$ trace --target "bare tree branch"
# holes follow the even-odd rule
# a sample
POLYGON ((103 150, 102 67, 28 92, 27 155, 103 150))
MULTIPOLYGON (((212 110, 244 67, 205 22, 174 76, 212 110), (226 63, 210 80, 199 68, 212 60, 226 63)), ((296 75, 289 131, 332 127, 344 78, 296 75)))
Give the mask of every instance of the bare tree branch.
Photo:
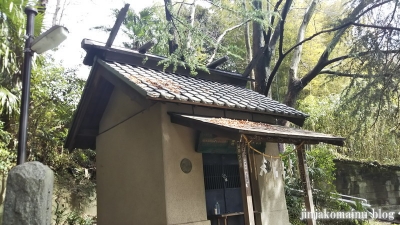
MULTIPOLYGON (((297 40, 296 42, 298 43, 304 40, 305 33, 309 23, 311 19, 314 14, 318 0, 313 0, 307 9, 306 9, 304 17, 301 25, 300 26, 298 33, 297 40)), ((300 45, 294 49, 294 51, 289 71, 289 79, 297 79, 297 75, 298 65, 300 61, 302 50, 302 45, 300 45)), ((270 85, 267 84, 267 89, 269 89, 269 87, 272 83, 272 80, 270 85)))
POLYGON ((69 7, 70 2, 69 1, 67 5, 67 1, 68 0, 64 0, 64 2, 61 13, 60 12, 59 24, 61 24, 62 19, 64 15, 64 12, 67 7, 68 5, 69 7))
MULTIPOLYGON (((304 36, 306 31, 306 29, 315 11, 317 0, 313 0, 307 9, 304 15, 302 23, 299 29, 297 37, 297 41, 298 43, 304 40, 304 36)), ((295 48, 294 47, 294 52, 291 63, 289 71, 289 85, 295 79, 297 79, 297 70, 301 55, 302 49, 302 45, 300 45, 295 48)), ((279 56, 278 61, 275 66, 273 71, 269 77, 267 83, 265 92, 268 93, 272 84, 272 82, 276 73, 277 69, 281 64, 284 58, 286 57, 287 53, 284 54, 282 49, 284 36, 283 35, 283 30, 282 28, 281 34, 279 50, 279 56)))
MULTIPOLYGON (((253 53, 252 51, 250 39, 250 24, 248 23, 246 23, 244 27, 244 33, 246 52, 246 62, 249 63, 251 62, 253 53)), ((247 10, 247 7, 246 0, 242 0, 242 5, 243 9, 246 13, 247 10)), ((250 82, 250 86, 251 90, 255 90, 255 84, 254 82, 250 82)), ((255 78, 255 76, 254 71, 251 71, 250 78, 254 80, 255 78)))
MULTIPOLYGON (((363 24, 356 23, 352 22, 348 22, 348 23, 343 24, 340 26, 326 30, 321 31, 316 33, 300 42, 299 42, 293 46, 282 55, 286 56, 292 51, 301 45, 308 41, 309 41, 318 36, 325 33, 329 33, 335 31, 345 28, 346 28, 351 25, 358 25, 362 26, 363 24)), ((367 25, 363 25, 366 26, 382 29, 395 30, 399 30, 400 32, 400 28, 394 27, 385 26, 367 25)))
POLYGON ((164 0, 164 4, 166 16, 166 20, 167 20, 170 26, 169 30, 169 34, 173 37, 170 37, 168 38, 169 54, 172 54, 176 49, 176 30, 177 30, 173 20, 171 10, 170 12, 171 4, 171 0, 164 0), (172 25, 174 26, 171 26, 172 25))
POLYGON ((398 2, 399 1, 395 1, 395 4, 392 14, 390 21, 387 23, 389 24, 393 21, 397 10, 398 2))
POLYGON ((356 74, 344 73, 336 71, 328 70, 322 70, 322 71, 318 73, 321 74, 326 74, 338 76, 342 77, 357 78, 371 78, 374 76, 362 74, 356 74))
MULTIPOLYGON (((284 18, 283 20, 284 16, 286 18, 289 8, 290 10, 290 5, 291 7, 293 1, 289 0, 287 1, 286 1, 281 14, 280 23, 277 24, 270 40, 266 40, 268 41, 268 44, 266 43, 267 46, 272 49, 275 49, 275 46, 278 39, 281 33, 280 30, 282 26, 281 23, 283 22, 281 21, 286 22, 284 18), (286 15, 283 14, 287 13, 286 14, 286 15)), ((275 9, 273 10, 276 12, 278 12, 278 8, 282 1, 278 2, 275 9)), ((272 26, 274 21, 271 21, 271 26, 272 26)), ((276 17, 272 18, 275 19, 275 18, 276 17)))
POLYGON ((178 4, 189 5, 193 5, 193 3, 187 3, 182 1, 180 2, 175 2, 171 5, 174 6, 178 4))
MULTIPOLYGON (((361 0, 358 4, 348 15, 343 21, 343 24, 335 29, 336 31, 334 36, 331 40, 326 47, 324 52, 320 56, 318 61, 314 67, 302 78, 297 80, 293 80, 289 85, 288 91, 285 97, 284 103, 289 106, 294 106, 298 95, 310 81, 316 77, 319 73, 326 66, 325 64, 333 50, 339 42, 341 38, 345 33, 346 30, 349 26, 348 22, 353 22, 357 21, 360 17, 373 9, 392 1, 390 0, 384 1, 380 3, 375 4, 370 7, 367 7, 374 3, 374 0, 361 0)), ((274 69, 269 78, 272 80, 275 76, 279 68, 275 66, 274 69)), ((293 48, 286 52, 287 53, 293 50, 293 48)), ((278 61, 277 64, 279 64, 283 61, 278 61)), ((281 123, 286 124, 286 121, 281 123)), ((330 30, 333 31, 333 29, 330 30)))
MULTIPOLYGON (((335 31, 346 28, 354 23, 355 22, 348 22, 341 25, 330 29, 324 30, 321 31, 316 33, 300 42, 299 42, 293 46, 288 50, 284 53, 284 56, 288 55, 288 54, 299 46, 305 43, 306 42, 311 40, 320 35, 325 33, 329 33, 335 31)), ((390 0, 389 1, 385 1, 379 4, 375 5, 367 10, 366 10, 358 16, 355 18, 357 19, 359 18, 367 12, 373 9, 389 2, 391 2, 390 0)))
POLYGON ((57 0, 56 5, 55 11, 52 19, 52 26, 56 25, 57 23, 57 19, 58 13, 61 7, 60 8, 60 4, 61 0, 57 0))
POLYGON ((237 11, 232 9, 223 7, 220 5, 215 3, 214 1, 210 0, 203 0, 203 1, 208 3, 218 8, 223 9, 228 11, 233 12, 236 14, 237 14, 241 13, 237 11))
MULTIPOLYGON (((279 34, 280 24, 278 23, 276 27, 273 36, 272 33, 272 28, 270 27, 267 35, 266 36, 264 31, 264 35, 265 43, 264 47, 257 50, 256 54, 246 68, 242 75, 244 77, 248 77, 248 76, 255 66, 266 52, 266 50, 272 47, 274 48, 277 40, 279 38, 279 34), (272 38, 270 38, 271 36, 272 35, 272 38)), ((275 6, 274 12, 277 12, 278 10, 279 5, 281 4, 283 0, 279 0, 275 6)), ((271 19, 271 24, 273 24, 275 17, 274 15, 271 19)), ((285 3, 287 4, 291 4, 292 0, 290 0, 285 3)), ((255 49, 252 50, 255 51, 255 49)))
MULTIPOLYGON (((196 0, 193 0, 193 3, 191 7, 190 14, 190 24, 192 30, 194 26, 195 15, 196 5, 196 0)), ((191 47, 192 35, 190 30, 189 28, 187 43, 187 48, 190 49, 191 47)))
POLYGON ((208 63, 211 63, 214 59, 216 55, 218 48, 219 45, 222 40, 227 33, 237 28, 238 28, 247 23, 251 20, 249 19, 239 24, 234 26, 227 29, 218 37, 216 42, 215 44, 215 48, 212 55, 208 61, 208 63))
POLYGON ((375 2, 372 0, 362 0, 353 10, 350 14, 346 19, 344 24, 347 25, 343 29, 339 29, 334 36, 330 42, 327 46, 325 50, 321 55, 319 60, 313 69, 306 74, 301 80, 301 84, 304 88, 310 81, 316 77, 319 73, 327 64, 325 64, 333 49, 334 49, 345 32, 346 28, 352 23, 358 20, 361 16, 374 9, 378 7, 392 1, 390 0, 382 2, 365 9, 370 4, 375 2))
POLYGON ((400 31, 400 28, 396 27, 389 26, 385 26, 371 25, 358 23, 352 22, 351 22, 348 24, 356 26, 365 27, 380 29, 389 30, 393 30, 400 31))
MULTIPOLYGON (((267 35, 263 30, 265 44, 263 48, 258 51, 246 68, 242 75, 244 77, 248 77, 248 76, 251 72, 255 66, 261 58, 265 52, 269 47, 269 45, 272 33, 272 26, 270 26, 267 35)), ((278 10, 279 5, 281 4, 283 0, 279 0, 276 4, 274 10, 274 12, 277 12, 278 10)), ((271 19, 271 25, 273 24, 275 19, 275 14, 271 19)), ((255 49, 253 49, 253 52, 257 50, 255 49)), ((275 30, 278 29, 277 27, 275 30)))
MULTIPOLYGON (((352 25, 364 25, 362 24, 351 22, 349 22, 336 27, 318 32, 300 42, 299 42, 293 46, 284 53, 284 56, 288 55, 288 54, 299 46, 311 40, 320 35, 325 33, 329 33, 335 31, 346 28, 352 25)), ((365 25, 366 26, 370 26, 375 28, 393 30, 399 30, 400 32, 400 28, 387 26, 366 25, 365 25)))
POLYGON ((343 60, 350 58, 360 57, 375 53, 380 52, 378 53, 387 54, 393 54, 400 53, 400 50, 388 50, 386 51, 367 51, 363 52, 355 53, 350 54, 338 57, 328 60, 325 62, 324 63, 324 67, 330 64, 343 60))

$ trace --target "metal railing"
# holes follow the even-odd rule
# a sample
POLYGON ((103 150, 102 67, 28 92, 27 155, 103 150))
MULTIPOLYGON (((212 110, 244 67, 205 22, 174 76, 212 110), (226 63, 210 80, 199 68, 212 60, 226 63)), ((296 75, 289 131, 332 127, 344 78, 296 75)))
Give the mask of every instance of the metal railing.
MULTIPOLYGON (((348 195, 345 195, 337 193, 331 193, 333 192, 329 193, 332 195, 336 195, 338 197, 334 197, 332 196, 329 198, 334 199, 335 199, 339 201, 344 202, 354 207, 358 206, 357 205, 357 202, 361 204, 364 209, 366 209, 368 214, 369 218, 373 218, 373 214, 372 213, 373 211, 371 206, 365 198, 356 197, 348 195)), ((390 220, 378 218, 375 219, 377 220, 385 222, 389 222, 393 224, 400 224, 400 212, 399 215, 395 215, 395 216, 394 220, 390 220)), ((291 191, 299 193, 298 196, 303 196, 305 191, 296 189, 291 188, 286 188, 290 191, 291 191)), ((319 194, 317 193, 322 191, 321 190, 315 189, 312 189, 313 193, 319 194)))
MULTIPOLYGON (((332 193, 332 192, 329 194, 339 196, 337 197, 332 196, 329 198, 333 199, 350 204, 353 206, 357 206, 357 202, 361 203, 361 204, 369 213, 370 214, 372 210, 371 206, 368 202, 367 199, 357 197, 346 195, 341 194, 337 193, 332 193)), ((305 193, 303 192, 305 191, 296 189, 290 188, 286 188, 291 191, 301 193, 302 195, 305 193)), ((322 191, 317 189, 312 189, 313 193, 317 193, 322 191)))

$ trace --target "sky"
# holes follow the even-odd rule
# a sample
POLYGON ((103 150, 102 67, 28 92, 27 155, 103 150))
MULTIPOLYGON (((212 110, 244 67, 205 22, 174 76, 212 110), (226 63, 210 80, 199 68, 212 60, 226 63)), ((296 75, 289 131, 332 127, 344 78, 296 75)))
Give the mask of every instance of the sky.
MULTIPOLYGON (((130 4, 130 8, 137 12, 156 3, 161 3, 163 0, 78 0, 61 0, 61 5, 66 1, 62 18, 58 18, 58 24, 65 26, 69 31, 68 39, 60 45, 57 51, 53 51, 47 54, 52 54, 56 61, 60 62, 65 68, 78 68, 78 76, 86 79, 91 68, 82 64, 82 63, 85 52, 81 47, 81 41, 85 38, 103 42, 107 41, 109 33, 91 29, 96 26, 107 26, 112 27, 115 22, 115 18, 112 14, 112 9, 116 8, 121 9, 126 3, 130 4)), ((51 27, 51 24, 55 10, 57 0, 50 0, 47 7, 43 31, 51 27)), ((114 45, 122 45, 123 37, 122 32, 119 32, 114 42, 114 45)), ((62 10, 61 9, 58 15, 60 15, 62 10)))

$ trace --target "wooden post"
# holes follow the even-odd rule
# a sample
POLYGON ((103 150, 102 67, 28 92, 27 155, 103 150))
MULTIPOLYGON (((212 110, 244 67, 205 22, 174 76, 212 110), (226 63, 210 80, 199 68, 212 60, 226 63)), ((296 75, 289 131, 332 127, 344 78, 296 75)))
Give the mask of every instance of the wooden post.
MULTIPOLYGON (((302 144, 297 146, 298 165, 302 182, 304 192, 305 196, 305 202, 306 210, 307 212, 311 212, 311 215, 315 215, 315 212, 313 202, 312 192, 311 185, 307 168, 305 152, 304 144, 302 144)), ((310 225, 316 225, 316 221, 314 217, 307 219, 307 224, 310 225)))
POLYGON ((111 31, 108 39, 106 43, 106 47, 111 47, 120 28, 120 27, 124 20, 129 9, 130 4, 125 4, 125 5, 120 11, 118 15, 114 25, 111 31))
POLYGON ((251 190, 250 178, 249 174, 248 161, 246 149, 246 144, 244 141, 240 141, 237 145, 237 153, 239 164, 239 169, 241 184, 241 190, 243 203, 244 215, 245 225, 255 225, 255 224, 252 195, 251 190))

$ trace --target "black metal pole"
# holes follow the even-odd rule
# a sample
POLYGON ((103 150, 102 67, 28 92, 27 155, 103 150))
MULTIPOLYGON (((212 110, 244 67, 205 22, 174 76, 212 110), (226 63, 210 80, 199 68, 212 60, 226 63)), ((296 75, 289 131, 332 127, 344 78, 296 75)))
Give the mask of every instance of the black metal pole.
POLYGON ((17 165, 23 164, 26 160, 27 131, 28 127, 29 104, 30 98, 30 85, 31 69, 31 65, 33 53, 30 48, 33 39, 34 27, 34 19, 37 14, 37 10, 29 6, 25 8, 25 12, 27 16, 26 33, 27 38, 26 39, 24 53, 24 59, 22 79, 22 91, 20 112, 19 135, 18 142, 17 165))

